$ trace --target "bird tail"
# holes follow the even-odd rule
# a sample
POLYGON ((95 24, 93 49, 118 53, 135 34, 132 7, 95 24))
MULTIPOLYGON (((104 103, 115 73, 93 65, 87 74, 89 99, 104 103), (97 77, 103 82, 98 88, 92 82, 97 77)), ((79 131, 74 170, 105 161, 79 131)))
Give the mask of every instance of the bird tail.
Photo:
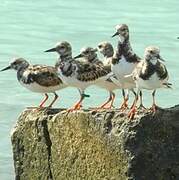
POLYGON ((173 89, 172 88, 171 86, 173 85, 170 83, 166 82, 162 84, 167 88, 173 89))

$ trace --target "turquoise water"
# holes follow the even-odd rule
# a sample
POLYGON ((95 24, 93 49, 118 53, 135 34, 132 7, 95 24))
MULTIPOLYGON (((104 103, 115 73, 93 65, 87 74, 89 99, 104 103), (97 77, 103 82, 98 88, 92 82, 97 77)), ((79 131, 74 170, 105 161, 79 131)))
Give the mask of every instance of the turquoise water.
MULTIPOLYGON (((49 1, 39 0, 0 0, 1 5, 0 18, 0 69, 6 66, 13 57, 24 57, 32 63, 37 63, 53 65, 57 57, 55 54, 45 54, 43 51, 53 46, 58 41, 63 40, 67 40, 72 43, 74 55, 78 53, 80 48, 85 45, 96 46, 98 42, 106 40, 112 42, 115 46, 118 40, 110 37, 114 32, 115 25, 119 23, 126 23, 129 25, 133 49, 142 57, 144 49, 147 45, 158 45, 161 49, 161 54, 165 60, 170 74, 170 80, 174 85, 174 90, 159 90, 157 96, 158 104, 163 107, 168 107, 179 103, 179 76, 177 72, 179 68, 179 42, 176 38, 179 34, 179 0, 157 0, 153 1, 135 0, 124 1, 118 0, 105 0, 87 1, 81 0, 71 1, 53 0, 49 1)), ((41 95, 32 93, 20 86, 16 79, 16 74, 12 71, 0 73, 0 95, 1 93, 0 103, 0 179, 5 180, 10 180, 14 179, 12 156, 10 140, 10 132, 15 123, 20 112, 27 106, 38 104, 42 97, 41 95)), ((68 88, 57 93, 62 96, 55 107, 69 107, 76 101, 79 96, 76 89, 68 88)), ((85 103, 86 107, 99 105, 109 94, 104 90, 91 87, 86 91, 91 95, 91 99, 86 99, 85 103)), ((151 101, 150 97, 150 93, 146 93, 145 98, 145 104, 149 105, 151 101)), ((121 97, 120 91, 115 105, 119 105, 121 97)))

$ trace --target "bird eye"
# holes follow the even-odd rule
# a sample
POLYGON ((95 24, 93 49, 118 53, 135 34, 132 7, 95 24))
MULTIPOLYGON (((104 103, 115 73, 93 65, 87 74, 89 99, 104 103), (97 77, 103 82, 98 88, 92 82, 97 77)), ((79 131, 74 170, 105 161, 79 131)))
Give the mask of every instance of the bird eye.
POLYGON ((89 52, 89 50, 85 51, 86 54, 90 53, 89 52))
POLYGON ((97 46, 100 48, 102 48, 102 45, 97 46))
POLYGON ((65 46, 62 46, 59 48, 64 49, 65 49, 65 46))
POLYGON ((153 54, 154 54, 154 51, 150 50, 150 53, 153 54))

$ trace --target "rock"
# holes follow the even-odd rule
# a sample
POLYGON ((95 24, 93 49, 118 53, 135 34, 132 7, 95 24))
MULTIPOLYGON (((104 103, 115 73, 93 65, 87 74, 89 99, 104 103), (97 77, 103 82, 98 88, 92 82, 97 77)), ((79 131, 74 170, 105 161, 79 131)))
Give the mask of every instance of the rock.
POLYGON ((81 180, 179 180, 179 105, 168 109, 159 109, 155 115, 148 113, 139 113, 134 120, 128 120, 126 114, 115 110, 97 112, 86 110, 68 114, 59 109, 45 109, 41 110, 29 109, 24 111, 20 116, 12 133, 12 140, 13 152, 16 180, 81 180))

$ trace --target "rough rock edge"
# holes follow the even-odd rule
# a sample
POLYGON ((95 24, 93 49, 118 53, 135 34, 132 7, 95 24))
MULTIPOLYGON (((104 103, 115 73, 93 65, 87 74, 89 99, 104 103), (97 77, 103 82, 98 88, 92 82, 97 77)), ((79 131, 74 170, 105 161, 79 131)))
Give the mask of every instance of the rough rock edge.
MULTIPOLYGON (((52 141, 51 143, 48 127, 47 120, 48 119, 42 121, 42 122, 44 134, 46 140, 46 144, 48 153, 48 162, 50 174, 49 177, 51 179, 53 179, 52 174, 51 167, 50 167, 52 162, 51 155, 51 151, 52 141)), ((139 121, 145 121, 145 119, 149 120, 150 122, 151 118, 162 118, 164 112, 167 113, 172 113, 172 111, 175 111, 179 106, 174 106, 176 107, 166 109, 164 110, 158 110, 160 111, 156 113, 154 117, 151 116, 151 114, 139 114, 139 118, 138 116, 134 121, 138 120, 138 118, 142 120, 139 121)), ((111 119, 114 117, 115 113, 108 113, 108 112, 104 115, 108 118, 103 118, 106 119, 106 122, 103 127, 106 130, 102 132, 105 134, 110 134, 112 129, 112 123, 111 119), (110 117, 107 117, 108 116, 110 117)), ((48 112, 48 115, 52 115, 58 113, 59 111, 60 110, 56 110, 54 114, 54 110, 52 110, 48 112)), ((130 157, 132 158, 131 159, 129 163, 132 166, 134 166, 136 162, 135 163, 135 158, 130 157)), ((133 170, 129 167, 128 175, 130 178, 128 179, 132 179, 132 177, 133 175, 129 172, 133 170)), ((127 147, 127 145, 125 148, 130 150, 131 152, 131 147, 127 147)), ((18 180, 21 178, 17 176, 16 179, 18 180)), ((123 114, 119 114, 119 116, 123 117, 123 114)), ((127 144, 129 145, 130 143, 128 142, 127 144)), ((135 152, 131 153, 133 154, 134 153, 135 155, 135 152)), ((13 139, 12 137, 12 141, 13 143, 13 139)), ((95 115, 95 114, 96 113, 92 114, 95 115)), ((15 132, 14 130, 13 134, 15 132)), ((17 172, 16 175, 18 175, 17 172)), ((171 122, 174 123, 176 122, 171 122)), ((49 119, 51 119, 50 117, 49 119)), ((21 152, 23 152, 22 150, 21 152)))

